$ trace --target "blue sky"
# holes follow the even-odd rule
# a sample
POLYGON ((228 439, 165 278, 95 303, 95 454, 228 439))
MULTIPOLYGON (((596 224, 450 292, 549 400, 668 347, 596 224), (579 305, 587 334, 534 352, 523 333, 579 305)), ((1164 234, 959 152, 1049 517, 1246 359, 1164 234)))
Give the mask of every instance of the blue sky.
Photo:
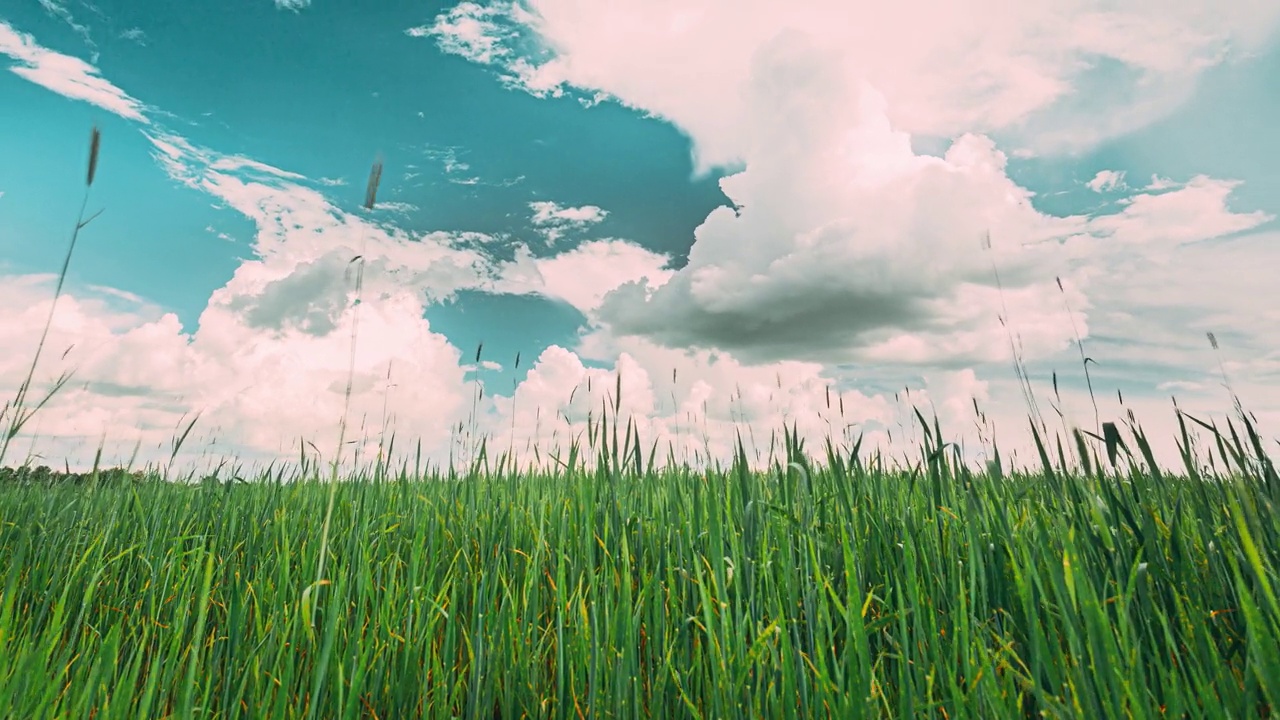
MULTIPOLYGON (((1279 10, 1239 1, 1210 12, 1193 2, 1139 4, 1120 12, 1100 3, 1033 3, 969 15, 920 3, 619 2, 583 7, 569 0, 469 3, 246 0, 188 8, 165 3, 10 0, 0 10, 0 103, 20 111, 0 113, 0 335, 6 347, 34 348, 81 197, 89 128, 102 128, 101 162, 88 207, 104 211, 82 233, 38 381, 74 369, 75 381, 31 425, 33 453, 83 463, 103 438, 115 455, 167 453, 174 426, 200 412, 194 457, 296 457, 300 438, 331 454, 342 410, 352 323, 360 316, 351 418, 366 457, 385 427, 447 457, 459 422, 523 447, 564 442, 623 374, 625 407, 651 439, 720 453, 743 427, 762 434, 791 419, 813 434, 863 432, 888 446, 908 435, 910 401, 930 406, 976 458, 993 429, 975 427, 975 397, 1004 445, 1024 448, 1027 406, 1012 370, 1011 344, 1018 346, 1046 422, 1095 427, 1076 344, 1083 340, 1104 422, 1133 407, 1172 463, 1172 404, 1206 417, 1231 409, 1222 374, 1271 431, 1280 421, 1274 283, 1280 190, 1276 141, 1279 10), (376 209, 359 209, 373 159, 385 163, 376 209), (357 311, 349 260, 364 257, 367 283, 357 311), (843 418, 827 406, 831 394, 846 401, 843 418)), ((31 362, 25 349, 0 363, 0 383, 9 397, 31 362)))

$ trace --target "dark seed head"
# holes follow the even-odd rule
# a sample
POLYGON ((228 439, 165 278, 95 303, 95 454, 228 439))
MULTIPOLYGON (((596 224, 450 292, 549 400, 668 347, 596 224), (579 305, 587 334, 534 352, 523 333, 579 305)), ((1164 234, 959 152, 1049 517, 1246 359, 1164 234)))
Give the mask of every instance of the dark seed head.
POLYGON ((373 164, 367 186, 365 203, 364 207, 368 210, 372 210, 376 202, 376 196, 382 172, 382 162, 379 160, 373 164))
POLYGON ((100 144, 100 132, 98 128, 94 127, 91 134, 91 142, 90 153, 87 176, 87 185, 91 186, 95 177, 98 160, 100 144))

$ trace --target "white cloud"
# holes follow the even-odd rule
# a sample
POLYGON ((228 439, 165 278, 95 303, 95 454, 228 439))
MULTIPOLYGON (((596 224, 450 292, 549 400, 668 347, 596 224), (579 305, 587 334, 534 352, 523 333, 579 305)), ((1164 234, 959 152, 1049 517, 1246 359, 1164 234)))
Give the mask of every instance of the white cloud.
POLYGON ((597 206, 589 205, 578 207, 561 207, 556 202, 542 201, 529 203, 530 208, 535 211, 532 222, 538 225, 565 223, 576 225, 586 225, 600 222, 609 214, 597 206))
POLYGON ((19 32, 7 23, 0 21, 0 53, 8 56, 20 63, 9 70, 22 77, 66 97, 88 102, 125 118, 146 124, 150 122, 144 115, 146 109, 141 103, 113 84, 101 77, 96 67, 78 58, 51 51, 37 44, 31 35, 19 32))
MULTIPOLYGON (((432 32, 443 49, 519 74, 537 68, 541 91, 556 83, 599 92, 670 120, 690 134, 701 166, 739 162, 746 167, 720 181, 735 209, 717 208, 697 230, 687 265, 656 283, 624 282, 600 299, 584 290, 576 300, 612 335, 645 337, 676 347, 720 348, 753 363, 799 357, 827 362, 854 361, 920 365, 1009 362, 1009 326, 1026 359, 1048 358, 1066 349, 1077 332, 1089 336, 1092 306, 1108 299, 1090 293, 1109 264, 1136 261, 1153 243, 1165 247, 1256 228, 1268 215, 1230 210, 1225 201, 1235 184, 1200 176, 1173 194, 1138 193, 1111 216, 1057 218, 1036 211, 1030 192, 1007 177, 1004 154, 980 130, 1052 135, 1070 131, 1087 143, 1097 121, 1071 123, 1072 102, 1093 97, 1086 65, 1101 58, 1132 69, 1143 88, 1114 93, 1096 110, 1140 124, 1143 111, 1175 99, 1202 68, 1222 60, 1228 41, 1239 51, 1260 45, 1279 12, 1233 4, 1209 16, 1183 3, 1108 11, 1089 2, 1070 7, 1045 2, 977 13, 866 3, 796 7, 761 2, 617 3, 586 7, 560 0, 533 0, 528 13, 515 4, 462 4, 440 17, 432 32), (943 158, 915 155, 910 133, 959 135, 943 158), (983 253, 979 241, 989 232, 993 248, 983 253)), ((1099 188, 1122 189, 1119 172, 1094 179, 1099 188)))
POLYGON ((589 205, 578 207, 563 207, 552 201, 536 201, 528 204, 534 213, 530 221, 544 237, 549 246, 570 232, 578 231, 603 221, 609 213, 597 206, 589 205))
POLYGON ((1215 179, 1200 174, 1174 191, 1165 192, 1155 191, 1138 193, 1121 200, 1125 210, 1117 214, 1092 218, 1088 228, 1095 234, 1120 242, 1132 244, 1177 244, 1219 237, 1255 228, 1274 218, 1271 214, 1261 211, 1243 213, 1231 211, 1227 202, 1233 190, 1240 185, 1239 181, 1215 179))
POLYGON ((412 37, 436 37, 442 51, 461 56, 474 62, 489 64, 510 55, 511 51, 504 45, 504 40, 512 36, 511 32, 505 29, 501 22, 508 14, 507 8, 483 6, 472 2, 462 2, 439 16, 433 25, 410 28, 405 32, 412 37))
MULTIPOLYGON (((1012 341, 1036 368, 1073 368, 1077 331, 1110 373, 1130 373, 1127 397, 1153 432, 1161 460, 1173 463, 1171 409, 1137 369, 1153 365, 1199 383, 1204 370, 1185 353, 1198 336, 1186 327, 1232 327, 1256 349, 1275 325, 1264 302, 1231 316, 1242 295, 1231 290, 1229 264, 1271 267, 1260 244, 1236 240, 1214 261, 1201 241, 1257 229, 1270 215, 1227 206, 1235 182, 1201 177, 1182 184, 1156 178, 1108 216, 1055 218, 1034 210, 1030 193, 1007 178, 1003 156, 982 133, 998 134, 1025 156, 1076 148, 1140 127, 1181 103, 1205 68, 1258 49, 1274 29, 1280 7, 1231 3, 1210 12, 1193 3, 1139 3, 1117 11, 1089 1, 1066 6, 1049 2, 947 11, 931 3, 784 6, 765 2, 621 2, 587 6, 560 0, 534 0, 525 14, 519 5, 459 6, 450 21, 482 11, 484 24, 470 26, 469 46, 483 44, 484 53, 459 53, 502 70, 506 82, 544 97, 569 87, 611 97, 671 121, 691 136, 699 168, 738 163, 746 167, 721 183, 737 208, 715 210, 698 229, 688 264, 654 286, 634 279, 596 301, 598 291, 576 300, 599 323, 577 348, 584 356, 607 360, 630 342, 725 349, 751 363, 801 357, 828 362, 853 360, 862 368, 915 366, 939 383, 988 392, 1004 434, 1026 435, 1020 390, 1008 377, 1012 341), (910 150, 910 134, 960 136, 943 159, 917 156, 910 150), (1183 273, 1200 272, 1201 261, 1215 273, 1201 294, 1183 273), (960 377, 928 369, 974 363, 978 374, 960 377), (979 251, 979 238, 990 229, 994 251, 979 251)), ((1092 405, 1083 391, 1064 385, 1062 394, 1077 422, 1092 426, 1092 405)), ((959 423, 964 392, 953 389, 939 410, 959 423)), ((1120 170, 1095 177, 1096 190, 1127 190, 1120 170)), ((1223 400, 1208 392, 1180 399, 1221 410, 1223 400)), ((437 24, 439 46, 450 52, 449 24, 437 24)), ((1103 400, 1104 419, 1119 419, 1124 409, 1103 400)), ((1265 415, 1280 399, 1254 392, 1265 415)), ((1048 369, 1034 383, 1043 407, 1048 369)))
MULTIPOLYGON (((917 27, 920 14, 857 3, 807 14, 762 3, 734 4, 730 24, 728 4, 616 3, 571 11, 558 0, 536 0, 527 15, 517 5, 459 6, 447 16, 451 24, 475 15, 485 22, 470 29, 495 43, 477 60, 513 68, 529 54, 512 22, 535 31, 552 57, 540 66, 576 87, 601 90, 672 121, 690 133, 703 164, 742 161, 746 168, 720 181, 736 209, 718 208, 698 229, 688 262, 659 289, 627 283, 603 299, 597 316, 614 334, 645 336, 673 346, 728 349, 753 362, 796 356, 826 361, 941 363, 1007 362, 1011 352, 1002 316, 1015 326, 1026 358, 1048 357, 1069 347, 1075 332, 1089 334, 1090 284, 1100 264, 1146 252, 1142 246, 1190 242, 1257 227, 1267 215, 1234 212, 1225 205, 1233 183, 1198 177, 1176 195, 1136 194, 1113 216, 1056 218, 1034 210, 1030 192, 1008 179, 1004 154, 984 135, 962 134, 942 159, 914 154, 909 133, 1023 127, 1055 131, 1043 115, 1072 93, 1081 56, 1102 56, 1138 69, 1152 81, 1192 73, 1217 60, 1225 36, 1244 48, 1261 42, 1255 22, 1273 23, 1275 12, 1254 16, 1238 5, 1207 21, 1227 34, 1208 36, 1194 9, 1141 7, 1111 15, 1089 5, 1064 10, 1041 4, 1001 14, 1003 25, 958 18, 935 29, 917 27), (1074 312, 1072 329, 1053 279, 1061 277, 1074 312), (882 23, 833 23, 832 14, 882 23), (989 231, 995 248, 982 253, 978 242, 989 231)), ((1118 190, 1123 177, 1097 179, 1118 190)))
POLYGON ((621 400, 618 416, 623 423, 634 422, 646 456, 653 443, 657 443, 657 461, 664 464, 669 447, 679 461, 710 457, 728 459, 739 433, 753 463, 766 462, 772 439, 780 451, 781 441, 771 434, 780 432, 783 422, 793 423, 813 447, 828 435, 838 441, 869 429, 872 435, 889 425, 894 417, 890 403, 882 396, 869 397, 853 389, 837 389, 835 380, 813 363, 783 362, 760 366, 744 366, 725 353, 685 353, 634 340, 617 349, 611 369, 586 368, 578 354, 554 345, 544 350, 512 397, 497 397, 494 403, 494 435, 497 440, 508 438, 515 418, 513 444, 519 452, 530 446, 566 448, 570 437, 585 438, 587 417, 598 418, 605 407, 612 416, 620 372, 621 400))
POLYGON ((1118 8, 1100 0, 1064 4, 1050 0, 1019 3, 997 0, 947 8, 929 0, 887 4, 862 0, 840 3, 812 0, 781 4, 767 0, 630 0, 585 5, 574 0, 531 0, 525 4, 463 2, 414 34, 434 37, 442 50, 503 69, 508 82, 545 96, 565 86, 606 93, 630 105, 667 118, 691 134, 701 168, 741 161, 749 140, 741 119, 748 113, 743 95, 760 55, 783 36, 803 33, 817 50, 828 52, 830 69, 871 84, 888 99, 890 121, 905 132, 950 137, 965 132, 1005 131, 1042 150, 1072 149, 1140 127, 1177 107, 1207 68, 1258 50, 1268 40, 1280 19, 1280 5, 1240 0, 1209 6, 1190 0, 1136 2, 1118 8))
POLYGON ((311 5, 311 0, 274 0, 275 4, 278 9, 297 11, 307 8, 311 5))
POLYGON ((600 315, 617 333, 644 335, 675 346, 721 347, 754 361, 798 357, 828 361, 871 360, 968 362, 1000 358, 1008 344, 989 340, 1001 337, 1001 302, 991 266, 997 264, 1006 295, 1018 296, 1026 325, 1044 329, 1043 351, 1054 351, 1069 338, 1058 324, 1032 312, 1055 311, 1053 277, 1066 271, 1062 247, 1041 241, 1079 233, 1082 220, 1046 217, 1031 206, 1031 193, 1011 181, 1004 172, 1005 158, 986 137, 961 136, 942 158, 915 155, 907 135, 890 127, 882 97, 868 85, 846 87, 822 54, 813 53, 800 38, 791 38, 757 59, 757 73, 746 92, 751 110, 742 122, 751 131, 746 169, 723 179, 720 185, 737 209, 718 208, 696 231, 688 262, 667 284, 647 297, 634 285, 619 290, 605 299, 600 315), (980 242, 989 232, 994 249, 983 253, 980 242))
POLYGON ((1109 192, 1126 189, 1127 187, 1124 180, 1125 176, 1125 171, 1102 170, 1097 173, 1094 178, 1086 184, 1088 188, 1098 193, 1109 192))
POLYGON ((409 202, 386 201, 382 201, 375 204, 375 209, 380 210, 384 210, 403 215, 418 211, 419 207, 409 202))
POLYGON ((628 242, 619 240, 599 240, 584 243, 569 251, 543 258, 535 258, 525 249, 518 250, 516 259, 504 268, 496 289, 509 293, 534 293, 566 302, 589 317, 594 317, 603 299, 610 292, 629 283, 653 289, 665 284, 674 273, 668 268, 669 258, 628 242))
MULTIPOLYGON (((82 439, 108 433, 115 439, 153 441, 186 415, 202 412, 200 423, 223 450, 269 457, 296 456, 298 439, 314 442, 327 455, 333 452, 347 379, 349 346, 354 318, 354 257, 362 255, 365 265, 349 437, 367 449, 383 426, 384 397, 394 430, 447 453, 452 426, 470 410, 459 351, 423 319, 426 305, 462 289, 493 288, 500 268, 474 248, 474 238, 435 233, 419 238, 341 211, 295 174, 244 158, 220 155, 170 133, 148 132, 157 162, 176 180, 211 195, 255 222, 254 257, 240 265, 230 281, 212 294, 195 330, 185 334, 174 316, 138 306, 138 299, 115 291, 74 291, 61 302, 50 348, 74 348, 61 360, 57 351, 46 353, 38 377, 42 383, 64 368, 77 368, 77 386, 62 394, 42 414, 52 419, 38 429, 43 434, 82 439), (150 417, 142 436, 118 426, 150 417), (126 306, 124 311, 93 303, 93 296, 126 306), (164 408, 142 411, 148 403, 164 408)), ((23 313, 6 313, 0 336, 6 347, 33 348, 47 308, 47 278, 4 283, 22 296, 3 297, 3 306, 24 308, 23 313)), ((16 355, 8 366, 0 365, 0 387, 11 393, 25 369, 16 355)))
MULTIPOLYGON (((330 457, 334 451, 346 380, 351 311, 343 312, 327 333, 315 334, 286 323, 274 331, 258 324, 249 312, 237 313, 226 307, 238 296, 225 288, 220 299, 202 314, 198 331, 184 335, 175 316, 132 308, 114 309, 75 293, 63 296, 37 380, 40 388, 61 369, 75 369, 74 381, 38 414, 41 435, 81 440, 70 461, 83 465, 92 453, 91 441, 105 434, 114 443, 117 455, 135 439, 151 445, 167 441, 180 417, 202 413, 195 446, 217 439, 215 453, 276 457, 296 456, 299 438, 312 442, 330 457)), ((349 438, 365 446, 364 433, 382 428, 382 399, 388 373, 398 388, 387 394, 388 412, 397 416, 395 426, 432 446, 447 445, 449 421, 463 411, 465 397, 458 351, 422 320, 422 301, 403 291, 362 307, 349 438)), ((6 313, 0 332, 7 347, 34 348, 52 294, 49 285, 7 278, 5 286, 21 296, 5 298, 5 307, 25 307, 23 313, 6 313)), ((31 361, 25 354, 11 354, 0 368, 0 384, 10 396, 31 361)))
POLYGON ((209 163, 209 168, 213 170, 226 171, 252 171, 256 173, 268 175, 287 180, 301 181, 306 179, 303 175, 296 173, 282 170, 258 161, 238 155, 232 156, 218 156, 209 163))

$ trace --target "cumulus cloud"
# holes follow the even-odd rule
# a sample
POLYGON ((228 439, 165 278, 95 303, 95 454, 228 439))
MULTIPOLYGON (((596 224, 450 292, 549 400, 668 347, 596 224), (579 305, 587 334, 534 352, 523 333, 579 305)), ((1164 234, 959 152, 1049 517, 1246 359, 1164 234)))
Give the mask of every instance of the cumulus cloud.
MULTIPOLYGON (((1024 358, 1047 357, 1066 349, 1075 333, 1089 334, 1092 280, 1118 257, 1134 258, 1152 243, 1179 244, 1247 230, 1267 221, 1265 213, 1234 213, 1225 202, 1235 184, 1200 176, 1175 193, 1142 192, 1122 201, 1120 213, 1097 218, 1048 216, 1032 207, 1032 194, 1007 177, 1004 155, 985 134, 962 133, 942 158, 913 153, 910 133, 1007 128, 1032 121, 1072 92, 1073 64, 1045 57, 1032 45, 1043 42, 1062 52, 1105 56, 1163 78, 1219 61, 1217 40, 1180 31, 1194 25, 1195 11, 1180 9, 1141 28, 1134 22, 1151 8, 1116 14, 1082 7, 1061 13, 1039 6, 1015 14, 974 52, 988 60, 1016 50, 1044 62, 980 65, 988 86, 959 83, 965 99, 942 109, 932 98, 956 99, 945 92, 913 94, 903 89, 930 88, 953 46, 951 37, 921 37, 922 50, 895 49, 907 33, 892 34, 894 18, 851 4, 854 16, 886 22, 890 58, 919 61, 903 83, 883 83, 884 71, 851 42, 834 43, 832 33, 863 24, 831 23, 827 13, 777 13, 750 2, 729 33, 715 23, 728 8, 714 3, 634 7, 624 3, 570 13, 557 0, 542 0, 525 13, 516 5, 459 6, 446 15, 450 24, 480 13, 486 24, 470 27, 496 43, 479 61, 514 67, 525 39, 510 23, 536 31, 552 57, 541 66, 575 87, 603 90, 649 112, 669 118, 689 133, 700 156, 746 166, 720 182, 735 208, 719 208, 697 229, 688 262, 661 285, 632 280, 603 298, 597 316, 616 335, 646 337, 674 347, 721 348, 754 362, 800 357, 816 360, 959 365, 1010 360, 1009 325, 1015 326, 1024 358), (1068 30, 1060 41, 1034 34, 1049 21, 1068 30), (637 33, 636 45, 611 33, 622 26, 637 33), (1134 43, 1120 42, 1120 31, 1137 33, 1134 43), (912 103, 931 111, 916 117, 912 103), (690 73, 689 64, 715 71, 690 73), (948 119, 931 127, 925 117, 948 119)), ((1239 6, 1218 21, 1238 44, 1262 41, 1239 6)), ((978 72, 974 57, 959 53, 960 78, 978 72)), ((1099 188, 1122 189, 1119 173, 1094 179, 1099 188)), ((435 35, 444 42, 448 24, 437 24, 435 35)))
MULTIPOLYGON (((82 465, 92 457, 93 441, 106 436, 116 448, 115 461, 131 441, 166 446, 180 420, 200 414, 200 430, 192 444, 213 443, 215 452, 262 458, 297 456, 300 441, 309 454, 313 444, 331 459, 342 413, 352 313, 347 311, 332 331, 324 334, 288 329, 268 334, 227 308, 212 306, 202 315, 197 331, 185 335, 175 316, 137 308, 109 308, 78 291, 61 298, 49 347, 36 378, 39 389, 64 370, 74 370, 73 382, 37 415, 39 434, 73 442, 65 449, 71 462, 82 465)), ((387 395, 387 408, 397 428, 421 437, 428 446, 446 444, 450 421, 462 413, 465 397, 457 350, 421 320, 422 303, 410 293, 403 293, 361 309, 361 340, 356 357, 351 438, 365 448, 369 429, 375 434, 383 427, 382 392, 390 379, 414 378, 387 395)), ((52 294, 47 282, 36 286, 7 278, 4 285, 22 296, 5 298, 6 308, 21 300, 30 309, 18 315, 6 314, 0 330, 7 347, 34 348, 52 294)), ((16 354, 0 366, 0 382, 10 394, 25 372, 30 359, 16 354)))
MULTIPOLYGON (((1008 360, 1007 323, 1017 322, 1025 351, 1036 358, 1064 350, 1075 331, 1088 335, 1088 284, 1100 255, 1151 242, 1187 242, 1255 227, 1266 219, 1262 213, 1233 213, 1224 204, 1234 184, 1200 177, 1168 198, 1151 192, 1126 199, 1119 214, 1098 218, 1045 216, 1005 171, 1006 157, 982 131, 1026 127, 1051 136, 1056 104, 1074 94, 1082 59, 1106 58, 1141 72, 1146 88, 1222 61, 1226 37, 1238 48, 1257 46, 1266 36, 1255 23, 1273 24, 1276 13, 1237 6, 1206 20, 1220 32, 1204 34, 1199 11, 1181 5, 1168 12, 1144 6, 1118 13, 1088 4, 1066 10, 1044 4, 1003 9, 995 26, 958 16, 936 33, 909 20, 920 14, 861 2, 800 12, 765 3, 627 4, 585 8, 554 0, 536 0, 528 5, 464 3, 441 15, 430 31, 444 50, 511 71, 532 68, 564 85, 611 94, 626 103, 669 119, 689 133, 702 166, 738 162, 746 167, 720 182, 735 208, 716 209, 697 230, 688 263, 659 287, 636 278, 599 302, 598 318, 616 334, 647 337, 671 346, 727 349, 753 362, 798 356, 818 360, 965 364, 1008 360), (943 158, 916 155, 910 146, 912 133, 959 135, 943 158), (1064 279, 1077 328, 1064 319, 1056 278, 1064 279)), ((1122 174, 1095 177, 1097 189, 1122 190, 1122 174)), ((1124 93, 1106 99, 1119 114, 1124 93)), ((1133 105, 1175 96, 1172 90, 1133 105)))
POLYGON ((524 248, 518 249, 515 260, 505 266, 495 289, 512 294, 537 294, 564 302, 593 319, 605 296, 620 287, 634 285, 655 289, 668 281, 674 272, 668 268, 670 260, 667 256, 655 253, 630 242, 611 239, 584 243, 569 251, 546 257, 536 258, 524 248))
POLYGON ((85 101, 128 119, 146 124, 145 107, 137 100, 113 84, 101 77, 97 68, 81 59, 49 50, 37 44, 32 36, 20 32, 7 23, 0 21, 0 53, 8 56, 19 63, 9 69, 14 73, 65 97, 85 101))
MULTIPOLYGON (((1228 207, 1235 182, 1198 176, 1183 184, 1161 178, 1119 202, 1117 212, 1097 217, 1053 217, 1034 210, 1029 192, 1009 179, 995 136, 1020 155, 1076 149, 1142 126, 1178 106, 1205 69, 1258 50, 1275 28, 1280 8, 1234 2, 1209 13, 1194 3, 1133 4, 1119 10, 1099 3, 994 5, 947 15, 934 4, 810 3, 612 3, 589 7, 561 0, 458 5, 418 35, 434 37, 440 48, 498 68, 504 81, 542 97, 573 89, 616 100, 674 123, 691 137, 698 168, 743 166, 721 183, 735 207, 715 210, 698 229, 688 264, 657 283, 637 277, 596 300, 580 300, 600 323, 578 348, 586 356, 608 360, 628 342, 721 351, 757 364, 796 357, 860 367, 913 365, 936 378, 947 377, 1012 409, 1000 416, 1005 428, 1026 428, 1017 383, 987 379, 1007 375, 1013 351, 1047 372, 1080 335, 1099 344, 1142 385, 1146 377, 1127 362, 1140 357, 1200 378, 1198 362, 1175 356, 1194 341, 1179 322, 1219 322, 1240 297, 1226 291, 1213 304, 1185 294, 1171 303, 1170 287, 1185 287, 1165 269, 1206 252, 1202 241, 1257 229, 1271 216, 1228 207), (957 138, 942 159, 911 153, 912 134, 957 138), (981 367, 969 386, 934 370, 938 365, 981 367), (979 247, 989 232, 991 250, 979 247)), ((1259 245, 1232 239, 1234 261, 1266 268, 1259 245)), ((1128 191, 1122 171, 1105 171, 1089 184, 1100 192, 1128 191)), ((1170 421, 1152 383, 1135 403, 1170 421)), ((1069 406, 1084 397, 1064 381, 1063 395, 1069 406)), ((944 402, 954 420, 962 414, 954 402, 944 402)))
MULTIPOLYGON (((1005 175, 1005 156, 984 136, 962 135, 942 158, 914 154, 909 136, 890 126, 883 96, 868 84, 852 82, 801 35, 783 36, 756 60, 752 83, 745 89, 751 111, 741 120, 751 133, 745 169, 722 180, 720 186, 736 207, 716 209, 696 231, 688 262, 660 290, 626 286, 605 299, 600 315, 617 333, 643 335, 677 346, 721 347, 757 361, 799 356, 830 361, 855 360, 858 348, 885 343, 887 333, 998 334, 999 299, 992 264, 998 264, 1006 292, 1047 292, 1061 255, 1060 246, 1043 241, 1079 232, 1080 220, 1045 217, 1031 206, 1031 194, 1005 175), (983 252, 982 241, 992 237, 992 250, 983 252)), ((959 348, 943 359, 961 361, 967 354, 959 348)), ((980 339, 961 344, 990 346, 980 339)), ((1050 347, 1066 341, 1048 337, 1050 347)))
MULTIPOLYGON (((462 289, 483 289, 497 282, 499 267, 488 258, 445 232, 416 237, 372 219, 343 212, 292 173, 240 157, 226 156, 159 129, 146 132, 158 163, 174 180, 211 195, 256 223, 253 253, 226 285, 213 293, 194 331, 184 332, 175 316, 138 306, 137 299, 120 293, 96 292, 125 310, 92 301, 93 291, 73 291, 60 304, 50 347, 72 349, 66 355, 46 354, 36 378, 42 386, 62 370, 74 367, 79 385, 59 394, 42 415, 55 419, 39 428, 40 433, 84 440, 104 434, 151 442, 199 411, 206 438, 223 448, 261 457, 297 456, 300 442, 309 453, 314 446, 331 457, 344 402, 353 324, 360 313, 348 439, 366 449, 383 429, 393 428, 447 453, 452 428, 469 409, 460 352, 424 320, 425 305, 462 289), (358 256, 364 265, 363 301, 357 308, 353 277, 358 256), (148 425, 137 432, 119 427, 145 418, 148 425)), ((51 296, 46 283, 27 280, 3 284, 21 297, 4 297, 5 306, 25 308, 23 313, 6 314, 0 329, 6 347, 34 347, 51 296)), ((21 381, 23 366, 0 366, 0 385, 11 391, 21 381)))
MULTIPOLYGON (((626 340, 607 369, 587 367, 578 354, 555 345, 544 350, 512 396, 494 399, 495 428, 515 427, 511 440, 517 448, 566 446, 570 438, 584 439, 588 420, 616 410, 622 423, 633 423, 647 454, 656 442, 659 462, 665 462, 669 450, 678 461, 728 457, 740 435, 754 463, 767 461, 771 446, 778 453, 781 441, 775 436, 785 422, 813 444, 828 436, 839 442, 861 433, 882 435, 897 417, 891 403, 882 396, 870 397, 854 389, 842 387, 817 364, 789 361, 749 367, 724 353, 675 351, 640 340, 626 340)), ((505 434, 495 429, 495 438, 505 434)))

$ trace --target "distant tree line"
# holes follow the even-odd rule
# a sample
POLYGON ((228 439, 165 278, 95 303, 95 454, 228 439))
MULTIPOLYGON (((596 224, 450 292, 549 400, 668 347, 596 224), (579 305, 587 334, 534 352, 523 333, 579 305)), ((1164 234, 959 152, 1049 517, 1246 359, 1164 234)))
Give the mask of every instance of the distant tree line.
POLYGON ((93 483, 111 485, 120 485, 145 482, 156 479, 153 475, 139 470, 130 471, 122 468, 99 469, 95 472, 78 473, 54 470, 44 465, 36 466, 0 467, 0 485, 7 484, 78 485, 93 483))

